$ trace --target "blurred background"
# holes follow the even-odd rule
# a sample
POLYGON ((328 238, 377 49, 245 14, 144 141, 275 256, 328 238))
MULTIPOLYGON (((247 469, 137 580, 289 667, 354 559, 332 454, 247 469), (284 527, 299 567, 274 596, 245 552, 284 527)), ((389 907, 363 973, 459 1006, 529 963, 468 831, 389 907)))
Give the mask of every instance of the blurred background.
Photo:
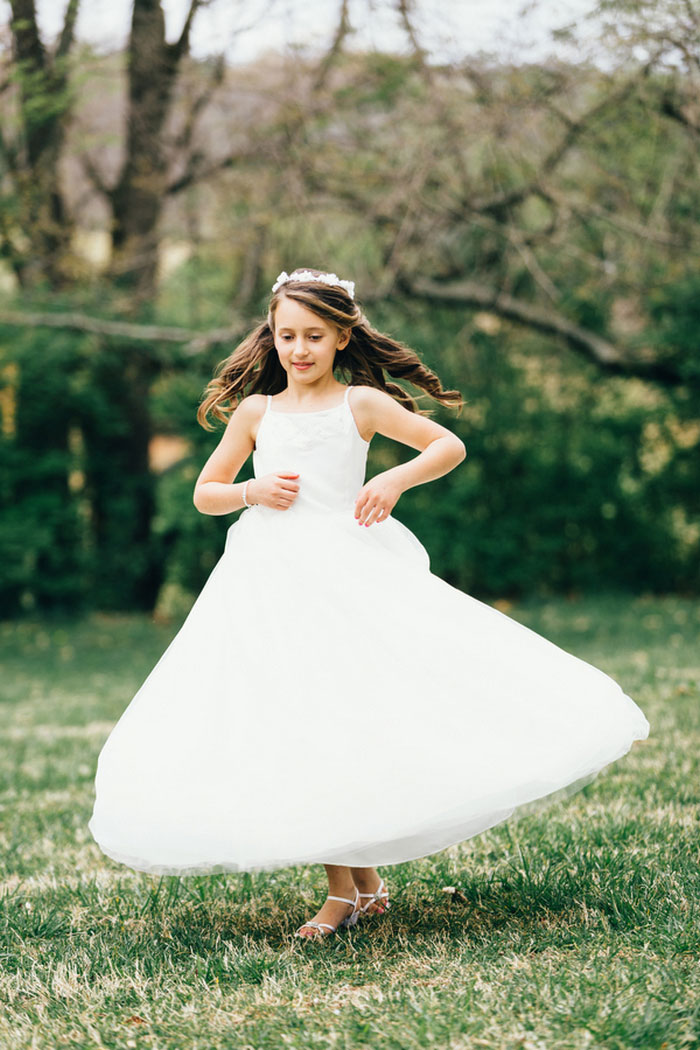
MULTIPOLYGON (((616 592, 697 595, 700 588, 700 167, 700 5, 693 0, 536 3, 405 0, 179 0, 13 1, 2 4, 0 114, 0 605, 3 617, 87 611, 151 611, 164 620, 183 616, 221 554, 232 517, 206 518, 191 504, 194 481, 221 434, 200 429, 194 415, 212 370, 265 311, 271 285, 280 270, 311 265, 352 280, 371 322, 410 344, 467 403, 459 416, 421 397, 418 403, 465 442, 468 459, 447 477, 404 493, 394 512, 428 547, 433 572, 474 595, 492 599, 616 592)), ((370 450, 368 476, 416 454, 377 436, 370 450)))

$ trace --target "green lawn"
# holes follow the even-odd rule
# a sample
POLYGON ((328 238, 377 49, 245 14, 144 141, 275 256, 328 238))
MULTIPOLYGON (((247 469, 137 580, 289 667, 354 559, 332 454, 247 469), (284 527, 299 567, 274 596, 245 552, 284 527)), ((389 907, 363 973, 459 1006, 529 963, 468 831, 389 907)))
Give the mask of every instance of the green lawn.
POLYGON ((527 813, 433 857, 382 870, 390 883, 394 903, 387 916, 315 945, 292 940, 293 931, 322 901, 326 880, 321 866, 264 873, 180 879, 148 877, 115 865, 102 855, 88 833, 96 758, 105 737, 175 631, 139 616, 95 616, 72 623, 30 622, 0 625, 2 872, 0 876, 0 1045, 3 1049, 68 1047, 147 1048, 401 1048, 564 1050, 597 1048, 700 1048, 700 602, 677 598, 653 599, 615 597, 515 605, 508 613, 613 675, 638 702, 651 722, 651 735, 577 794, 538 813, 527 813))

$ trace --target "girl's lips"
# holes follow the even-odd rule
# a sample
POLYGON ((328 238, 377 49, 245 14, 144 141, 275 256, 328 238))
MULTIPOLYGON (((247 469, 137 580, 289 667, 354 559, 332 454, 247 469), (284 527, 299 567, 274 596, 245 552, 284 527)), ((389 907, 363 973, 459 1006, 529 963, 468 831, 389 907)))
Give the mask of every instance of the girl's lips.
POLYGON ((295 368, 302 369, 302 370, 311 367, 311 363, 306 363, 304 364, 293 362, 295 368))

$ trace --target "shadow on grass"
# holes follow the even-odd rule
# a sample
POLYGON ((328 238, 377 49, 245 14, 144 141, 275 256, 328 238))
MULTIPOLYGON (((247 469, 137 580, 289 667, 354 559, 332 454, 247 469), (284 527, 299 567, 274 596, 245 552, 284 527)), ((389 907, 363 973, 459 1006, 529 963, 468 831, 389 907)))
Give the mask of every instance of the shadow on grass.
MULTIPOLYGON (((402 888, 392 888, 391 907, 384 916, 364 917, 351 929, 342 929, 330 937, 300 944, 304 951, 347 943, 353 951, 377 950, 392 954, 407 947, 428 946, 430 941, 453 942, 461 948, 481 947, 495 934, 519 941, 526 938, 545 947, 578 942, 588 937, 596 926, 607 931, 638 930, 649 921, 650 907, 658 908, 667 896, 668 886, 654 885, 650 875, 631 858, 619 855, 602 864, 590 856, 590 864, 567 868, 565 859, 536 855, 536 862, 521 861, 521 865, 504 864, 488 875, 471 875, 443 889, 441 880, 410 882, 402 888)), ((267 946, 276 950, 300 943, 292 934, 322 903, 323 895, 302 901, 297 890, 263 891, 253 898, 180 903, 165 916, 173 941, 185 950, 203 953, 218 951, 224 942, 267 946)))

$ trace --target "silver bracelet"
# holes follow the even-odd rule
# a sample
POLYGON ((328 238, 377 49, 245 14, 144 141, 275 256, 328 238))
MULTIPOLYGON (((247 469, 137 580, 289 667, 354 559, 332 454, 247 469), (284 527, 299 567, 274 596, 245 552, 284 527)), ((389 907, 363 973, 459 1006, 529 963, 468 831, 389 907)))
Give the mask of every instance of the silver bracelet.
POLYGON ((246 497, 247 489, 250 479, 248 479, 245 483, 242 490, 242 495, 243 501, 246 507, 250 507, 254 505, 248 503, 246 497))

